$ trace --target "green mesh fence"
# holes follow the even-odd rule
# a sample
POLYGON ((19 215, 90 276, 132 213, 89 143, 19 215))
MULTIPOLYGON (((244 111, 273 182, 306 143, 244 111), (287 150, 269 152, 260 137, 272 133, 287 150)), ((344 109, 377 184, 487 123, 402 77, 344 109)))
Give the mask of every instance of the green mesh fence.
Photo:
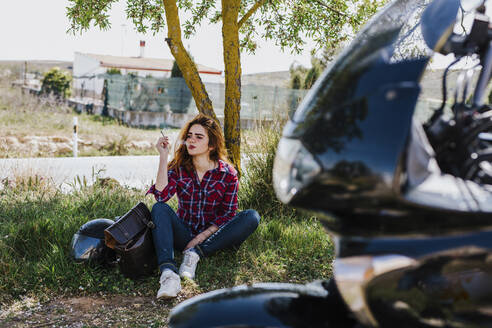
MULTIPOLYGON (((133 111, 163 112, 168 111, 175 113, 198 113, 191 94, 183 78, 168 78, 160 79, 148 77, 144 78, 130 75, 109 75, 105 74, 98 77, 108 80, 108 105, 115 108, 133 111)), ((251 85, 242 85, 241 112, 241 118, 266 119, 282 115, 291 114, 295 110, 307 91, 275 87, 251 85)), ((218 116, 223 116, 224 106, 224 84, 214 83, 205 83, 205 87, 212 102, 215 111, 218 116)))

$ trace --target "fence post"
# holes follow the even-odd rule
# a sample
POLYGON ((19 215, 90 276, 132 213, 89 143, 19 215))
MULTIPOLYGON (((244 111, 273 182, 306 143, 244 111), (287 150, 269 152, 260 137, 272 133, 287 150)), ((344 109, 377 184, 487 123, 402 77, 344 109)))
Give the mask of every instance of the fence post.
POLYGON ((73 157, 77 157, 78 153, 78 138, 77 134, 78 126, 78 119, 79 118, 75 117, 73 119, 73 157))

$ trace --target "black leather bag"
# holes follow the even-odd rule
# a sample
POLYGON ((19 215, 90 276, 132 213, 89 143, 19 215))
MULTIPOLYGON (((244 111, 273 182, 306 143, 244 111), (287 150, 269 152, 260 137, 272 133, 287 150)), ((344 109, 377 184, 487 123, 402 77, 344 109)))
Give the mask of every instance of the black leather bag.
POLYGON ((140 202, 124 215, 119 218, 115 223, 104 230, 106 245, 115 250, 118 258, 118 262, 121 272, 127 277, 135 279, 152 274, 157 265, 156 255, 152 237, 152 230, 155 226, 151 220, 151 216, 150 212, 145 204, 140 202))

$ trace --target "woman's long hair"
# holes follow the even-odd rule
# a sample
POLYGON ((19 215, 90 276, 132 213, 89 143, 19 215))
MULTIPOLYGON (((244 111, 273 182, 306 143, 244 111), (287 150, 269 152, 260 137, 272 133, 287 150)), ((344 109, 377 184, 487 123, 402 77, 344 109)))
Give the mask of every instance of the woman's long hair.
POLYGON ((181 130, 175 145, 174 157, 168 165, 168 169, 173 169, 178 170, 182 168, 191 173, 194 169, 192 158, 188 153, 185 143, 185 141, 192 125, 199 124, 207 131, 209 139, 209 145, 212 149, 209 154, 209 158, 216 163, 219 159, 230 164, 227 158, 227 153, 224 139, 220 125, 212 118, 203 114, 198 114, 197 116, 185 124, 185 125, 181 130))

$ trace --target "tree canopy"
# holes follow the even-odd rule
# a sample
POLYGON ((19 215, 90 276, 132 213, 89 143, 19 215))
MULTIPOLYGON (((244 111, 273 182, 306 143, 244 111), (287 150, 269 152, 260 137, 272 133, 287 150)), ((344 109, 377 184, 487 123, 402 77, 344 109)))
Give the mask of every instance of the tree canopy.
MULTIPOLYGON (((240 45, 242 50, 254 52, 260 39, 271 40, 283 49, 287 48, 299 54, 304 48, 308 39, 314 40, 316 45, 315 50, 326 48, 335 48, 348 37, 359 29, 376 11, 387 0, 354 0, 350 1, 340 0, 238 0, 239 6, 239 32, 241 36, 240 45)), ((141 33, 156 33, 166 30, 166 21, 164 17, 166 2, 173 2, 177 4, 178 9, 188 13, 188 18, 181 25, 184 36, 188 37, 194 34, 204 22, 215 24, 222 20, 223 13, 220 7, 220 1, 214 0, 68 0, 72 4, 67 9, 67 15, 70 20, 69 32, 82 32, 93 26, 106 30, 110 28, 109 11, 113 3, 125 1, 127 6, 126 11, 127 18, 132 21, 136 30, 141 33)))
POLYGON ((65 98, 71 95, 70 89, 70 85, 72 79, 69 73, 64 72, 57 67, 53 67, 43 75, 41 82, 42 83, 41 90, 42 94, 52 95, 58 98, 65 98))
MULTIPOLYGON (((222 38, 225 73, 225 89, 224 132, 229 155, 236 167, 240 170, 240 143, 241 51, 255 53, 259 39, 270 40, 282 48, 298 54, 303 50, 308 39, 314 40, 315 44, 313 51, 324 48, 334 49, 353 34, 386 0, 222 0, 126 0, 126 15, 133 23, 136 30, 141 33, 158 33, 167 29, 166 41, 194 98, 198 110, 217 119, 210 99, 198 73, 195 63, 182 44, 182 36, 188 37, 194 34, 203 23, 222 23, 222 38), (184 22, 180 21, 180 10, 186 18, 184 22)), ((110 28, 109 12, 112 4, 123 0, 69 0, 70 5, 67 9, 67 15, 70 21, 69 31, 76 33, 85 31, 94 26, 104 29, 110 28)))

